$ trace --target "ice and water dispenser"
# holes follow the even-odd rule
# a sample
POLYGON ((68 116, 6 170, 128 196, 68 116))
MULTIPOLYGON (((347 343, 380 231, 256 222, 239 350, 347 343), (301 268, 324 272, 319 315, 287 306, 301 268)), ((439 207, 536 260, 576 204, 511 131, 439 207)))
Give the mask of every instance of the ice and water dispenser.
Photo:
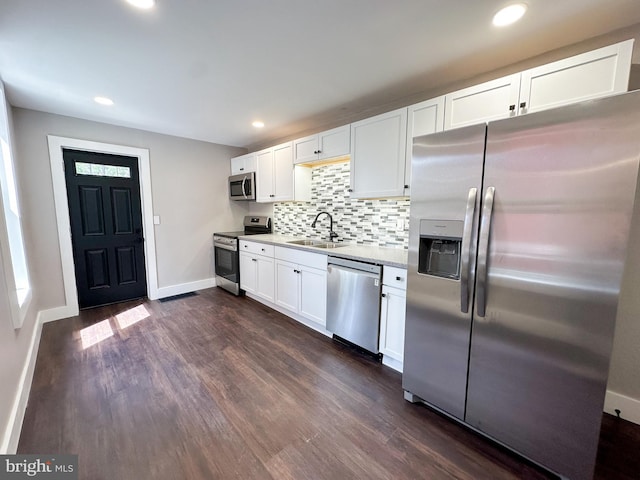
POLYGON ((419 257, 418 266, 418 273, 457 280, 460 278, 460 268, 461 246, 464 222, 452 220, 435 220, 421 219, 420 224, 419 257))

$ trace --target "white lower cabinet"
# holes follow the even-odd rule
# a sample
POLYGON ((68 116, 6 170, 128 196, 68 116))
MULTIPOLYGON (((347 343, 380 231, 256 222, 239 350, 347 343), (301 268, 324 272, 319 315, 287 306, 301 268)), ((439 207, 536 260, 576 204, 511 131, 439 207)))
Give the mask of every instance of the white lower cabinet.
POLYGON ((300 266, 300 296, 299 313, 303 316, 325 327, 326 323, 327 272, 326 269, 324 270, 302 266, 300 266))
POLYGON ((270 302, 273 302, 275 297, 274 278, 274 268, 273 247, 257 243, 240 241, 240 287, 247 292, 270 302))
POLYGON ((404 349, 404 340, 406 308, 406 270, 394 267, 384 267, 381 306, 379 349, 383 356, 383 363, 397 370, 402 372, 404 349))
POLYGON ((281 247, 276 247, 275 252, 276 259, 275 274, 276 305, 286 309, 307 319, 324 328, 326 324, 326 255, 319 254, 281 247))
POLYGON ((289 310, 296 312, 299 310, 299 272, 296 265, 288 262, 277 260, 275 268, 277 290, 275 303, 289 310))

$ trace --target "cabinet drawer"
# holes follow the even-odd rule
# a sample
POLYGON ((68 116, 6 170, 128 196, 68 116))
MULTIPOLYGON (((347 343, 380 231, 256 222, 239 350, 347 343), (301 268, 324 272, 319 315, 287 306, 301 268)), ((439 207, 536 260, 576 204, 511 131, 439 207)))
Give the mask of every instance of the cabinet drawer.
POLYGON ((407 270, 400 268, 388 266, 384 266, 383 271, 383 284, 393 287, 400 288, 406 290, 407 270))
POLYGON ((240 243, 240 251, 264 256, 273 257, 274 255, 274 246, 272 245, 254 242, 250 242, 241 240, 240 243))
POLYGON ((327 269, 327 255, 305 251, 298 249, 277 246, 275 249, 275 257, 280 260, 282 260, 296 264, 320 269, 326 271, 327 269))

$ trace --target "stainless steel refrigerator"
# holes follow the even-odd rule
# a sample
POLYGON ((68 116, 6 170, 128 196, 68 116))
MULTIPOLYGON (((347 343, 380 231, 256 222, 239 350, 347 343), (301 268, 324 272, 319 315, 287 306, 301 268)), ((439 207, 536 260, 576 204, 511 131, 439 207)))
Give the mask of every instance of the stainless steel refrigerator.
POLYGON ((414 140, 412 170, 406 333, 403 384, 407 401, 421 400, 555 472, 571 479, 591 479, 595 463, 619 295, 633 207, 640 154, 640 91, 514 118, 420 137, 414 140))

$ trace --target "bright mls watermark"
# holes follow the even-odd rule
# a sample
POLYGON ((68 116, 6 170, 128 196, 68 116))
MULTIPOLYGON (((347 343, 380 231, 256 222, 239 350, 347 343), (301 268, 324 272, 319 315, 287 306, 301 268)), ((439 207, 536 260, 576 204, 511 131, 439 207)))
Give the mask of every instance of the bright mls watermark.
POLYGON ((0 480, 38 479, 59 480, 78 480, 78 455, 0 455, 0 480))

